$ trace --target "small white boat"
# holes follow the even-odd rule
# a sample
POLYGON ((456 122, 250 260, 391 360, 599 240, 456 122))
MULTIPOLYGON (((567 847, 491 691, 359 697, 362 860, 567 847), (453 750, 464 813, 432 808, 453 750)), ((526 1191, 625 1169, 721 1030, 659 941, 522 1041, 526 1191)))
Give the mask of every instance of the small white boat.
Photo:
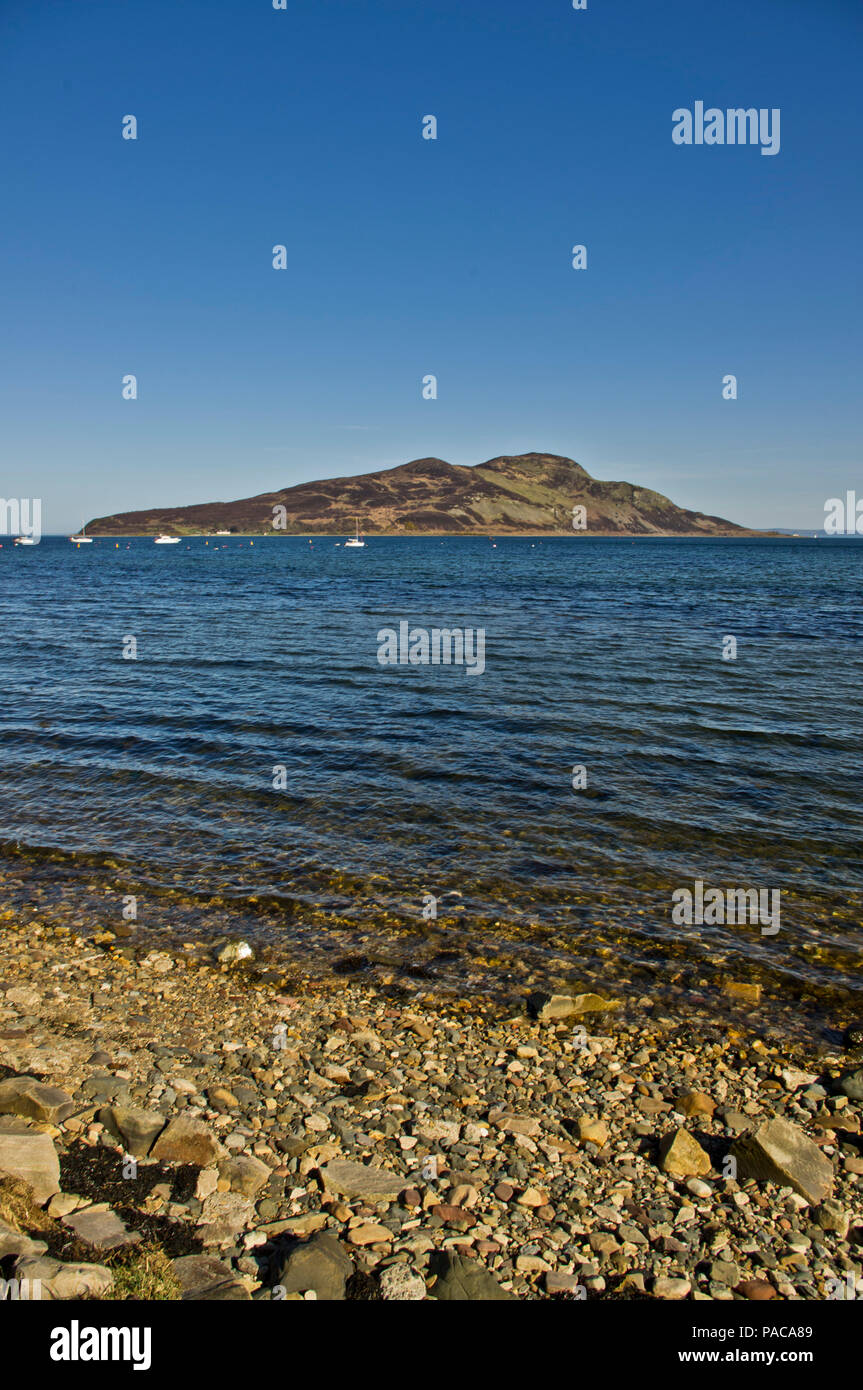
POLYGON ((20 536, 15 539, 14 544, 17 545, 31 546, 39 544, 39 540, 31 536, 20 536))
POLYGON ((154 542, 157 544, 176 544, 180 542, 180 537, 171 536, 162 534, 156 537, 154 542))
POLYGON ((216 536, 230 536, 232 533, 228 530, 218 530, 213 534, 216 536))
POLYGON ((77 544, 89 543, 93 543, 93 538, 86 536, 86 527, 83 523, 82 525, 80 533, 69 537, 70 541, 77 544))
POLYGON ((345 548, 360 548, 365 546, 365 541, 360 538, 358 527, 358 517, 356 520, 356 530, 355 537, 347 539, 344 543, 345 548))

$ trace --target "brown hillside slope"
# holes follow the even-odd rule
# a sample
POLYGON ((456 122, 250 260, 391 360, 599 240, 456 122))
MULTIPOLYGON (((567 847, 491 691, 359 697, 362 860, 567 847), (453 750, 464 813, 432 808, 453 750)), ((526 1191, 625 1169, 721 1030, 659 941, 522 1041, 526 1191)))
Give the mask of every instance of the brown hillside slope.
POLYGON ((681 508, 657 492, 625 482, 605 482, 594 479, 574 460, 556 455, 533 453, 498 457, 473 467, 455 465, 428 457, 366 475, 306 483, 245 499, 121 513, 89 521, 88 532, 94 535, 205 534, 224 529, 247 534, 273 534, 274 507, 285 507, 285 523, 274 534, 345 534, 353 531, 356 516, 364 533, 395 534, 573 534, 573 507, 584 506, 587 514, 586 534, 635 535, 746 535, 746 529, 726 520, 681 508))

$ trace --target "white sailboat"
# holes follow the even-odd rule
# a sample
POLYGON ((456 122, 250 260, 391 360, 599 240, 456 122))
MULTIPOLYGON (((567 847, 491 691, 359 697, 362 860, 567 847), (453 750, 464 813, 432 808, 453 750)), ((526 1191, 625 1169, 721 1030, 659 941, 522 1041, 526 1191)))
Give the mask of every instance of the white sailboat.
POLYGON ((70 541, 77 544, 89 543, 93 543, 93 538, 86 535, 86 527, 84 523, 82 525, 80 533, 69 537, 70 541))
POLYGON ((178 537, 161 534, 155 538, 155 544, 176 544, 180 542, 180 537, 178 537))
POLYGON ((345 548, 360 548, 365 546, 365 541, 360 538, 358 527, 358 518, 356 518, 356 530, 355 537, 347 539, 344 543, 345 548))

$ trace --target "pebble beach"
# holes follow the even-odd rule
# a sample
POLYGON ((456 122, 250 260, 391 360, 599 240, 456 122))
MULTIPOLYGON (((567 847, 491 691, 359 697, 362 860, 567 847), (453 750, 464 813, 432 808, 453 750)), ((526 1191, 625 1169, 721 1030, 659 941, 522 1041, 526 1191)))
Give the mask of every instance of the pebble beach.
POLYGON ((349 978, 276 980, 237 945, 156 949, 136 937, 4 920, 0 926, 0 1263, 5 1279, 28 1280, 42 1299, 341 1300, 825 1300, 863 1294, 863 1028, 839 1016, 817 1041, 776 1037, 755 1004, 747 1023, 668 1013, 651 998, 622 1002, 593 992, 515 996, 510 1000, 422 996, 349 978))

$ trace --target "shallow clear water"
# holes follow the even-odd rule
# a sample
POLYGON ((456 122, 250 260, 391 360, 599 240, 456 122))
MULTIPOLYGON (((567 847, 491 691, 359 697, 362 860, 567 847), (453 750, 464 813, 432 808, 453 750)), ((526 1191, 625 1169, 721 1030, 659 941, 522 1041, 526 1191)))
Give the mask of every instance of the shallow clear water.
POLYGON ((3 682, 0 830, 7 903, 117 916, 123 891, 139 894, 139 925, 198 933, 239 930, 329 964, 350 947, 426 975, 478 988, 495 979, 564 979, 696 991, 713 972, 744 979, 755 973, 793 993, 843 992, 860 986, 861 920, 863 544, 850 541, 513 539, 371 539, 364 550, 348 551, 328 539, 189 540, 172 547, 107 539, 82 548, 49 537, 37 548, 0 550, 0 654, 3 682), (699 878, 709 886, 781 889, 781 932, 767 937, 753 924, 708 928, 673 924, 671 893, 699 878), (470 676, 461 666, 380 666, 376 633, 406 618, 412 627, 477 627, 486 630, 485 672, 470 676), (424 894, 439 898, 437 922, 422 919, 424 894), (737 661, 722 660, 723 637, 737 638, 737 661), (137 638, 138 660, 122 659, 125 636, 137 638), (585 790, 570 785, 576 763, 588 769, 585 790), (272 788, 276 766, 286 769, 286 789, 272 788))

